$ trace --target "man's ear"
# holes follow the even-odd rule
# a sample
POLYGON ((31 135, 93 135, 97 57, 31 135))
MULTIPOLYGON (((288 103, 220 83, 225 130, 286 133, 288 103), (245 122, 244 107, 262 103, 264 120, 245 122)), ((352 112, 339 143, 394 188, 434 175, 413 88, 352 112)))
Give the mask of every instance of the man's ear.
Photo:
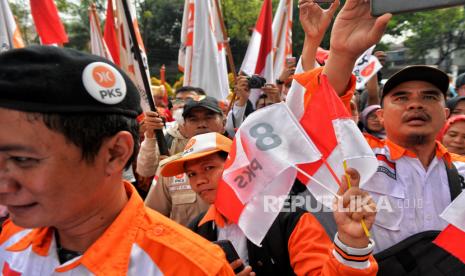
POLYGON ((105 157, 105 171, 106 175, 112 175, 116 173, 119 173, 124 170, 125 165, 132 155, 133 154, 134 140, 130 132, 126 131, 120 131, 112 137, 104 141, 102 147, 105 157))
POLYGON ((447 117, 448 119, 450 115, 450 109, 449 108, 445 108, 445 117, 447 121, 447 117))

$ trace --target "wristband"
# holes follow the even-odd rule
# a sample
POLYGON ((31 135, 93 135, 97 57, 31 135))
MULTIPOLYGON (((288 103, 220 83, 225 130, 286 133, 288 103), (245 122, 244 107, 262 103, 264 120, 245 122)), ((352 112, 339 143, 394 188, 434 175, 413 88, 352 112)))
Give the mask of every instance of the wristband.
POLYGON ((276 79, 276 83, 279 85, 281 85, 285 83, 286 82, 279 80, 281 79, 276 79))

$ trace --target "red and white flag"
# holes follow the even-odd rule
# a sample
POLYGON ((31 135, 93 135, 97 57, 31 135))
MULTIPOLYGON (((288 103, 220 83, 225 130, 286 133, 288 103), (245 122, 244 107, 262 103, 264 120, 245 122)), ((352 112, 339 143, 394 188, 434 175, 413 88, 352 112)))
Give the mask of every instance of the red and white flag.
POLYGON ((179 51, 178 62, 179 68, 184 74, 184 85, 203 88, 207 94, 220 100, 225 99, 229 93, 229 85, 224 46, 224 39, 221 31, 219 18, 214 1, 208 0, 186 0, 183 19, 181 35, 181 47, 179 51))
POLYGON ((353 72, 356 78, 356 89, 359 90, 363 89, 370 78, 378 72, 383 67, 377 58, 372 53, 375 47, 373 46, 367 50, 357 59, 353 72))
POLYGON ((116 16, 118 24, 117 27, 118 40, 120 57, 120 66, 130 77, 137 87, 141 98, 141 106, 144 111, 150 110, 143 80, 142 74, 146 75, 148 80, 150 80, 150 74, 149 74, 147 58, 142 38, 140 34, 136 15, 135 8, 131 3, 131 1, 127 1, 131 19, 126 17, 122 1, 126 1, 127 0, 116 0, 116 16), (139 47, 139 51, 142 57, 143 66, 144 70, 141 72, 140 67, 134 52, 135 48, 130 33, 129 24, 133 25, 139 47))
POLYGON ((102 37, 99 21, 96 14, 95 10, 96 9, 91 7, 89 10, 90 37, 91 49, 91 53, 105 58, 113 62, 113 60, 108 48, 105 42, 102 37))
POLYGON ((264 0, 261 11, 252 34, 245 57, 240 70, 248 75, 258 74, 266 79, 268 83, 274 83, 273 58, 273 48, 272 25, 272 0, 264 0))
POLYGON ((31 11, 37 32, 40 38, 41 44, 46 45, 52 45, 56 44, 61 45, 68 42, 68 37, 59 16, 58 11, 53 0, 30 0, 31 11))
POLYGON ((293 13, 293 0, 280 0, 279 4, 274 16, 272 25, 273 35, 274 57, 274 63, 273 67, 274 73, 274 79, 278 79, 282 71, 285 67, 286 59, 287 58, 292 56, 292 35, 293 13))
POLYGON ((286 99, 286 103, 292 111, 310 138, 322 154, 322 159, 317 162, 298 166, 315 179, 310 179, 302 174, 298 176, 302 183, 306 183, 309 190, 317 199, 327 206, 331 207, 334 194, 338 191, 341 177, 344 173, 343 161, 347 161, 347 166, 355 169, 361 174, 360 187, 376 172, 378 165, 377 159, 343 103, 329 83, 327 76, 322 75, 316 78, 315 74, 320 74, 321 70, 315 70, 295 76, 293 87, 286 99), (318 184, 315 180, 325 185, 325 188, 318 184))
POLYGON ((8 3, 7 0, 0 0, 0 52, 2 52, 14 48, 20 48, 25 46, 21 34, 20 30, 15 21, 15 19, 8 3))
POLYGON ((439 236, 435 239, 434 243, 442 248, 460 260, 465 263, 465 196, 465 192, 462 192, 444 211, 440 216, 450 224, 439 234, 439 236))
POLYGON ((113 2, 112 0, 108 0, 107 5, 106 19, 104 29, 104 40, 111 54, 113 60, 115 64, 120 65, 120 58, 118 41, 118 37, 116 31, 115 19, 113 2))
POLYGON ((218 210, 227 218, 239 226, 249 240, 258 245, 260 244, 284 204, 284 198, 290 191, 297 175, 296 164, 314 162, 320 159, 321 155, 315 146, 303 130, 288 108, 283 102, 261 109, 250 114, 237 131, 223 173, 223 178, 218 187, 217 198, 215 204, 218 210))

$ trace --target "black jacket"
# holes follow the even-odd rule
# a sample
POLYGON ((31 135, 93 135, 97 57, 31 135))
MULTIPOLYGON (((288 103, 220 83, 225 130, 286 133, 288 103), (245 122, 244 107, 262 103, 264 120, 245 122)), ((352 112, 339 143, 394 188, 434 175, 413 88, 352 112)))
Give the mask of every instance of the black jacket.
MULTIPOLYGON (((262 243, 262 247, 258 247, 247 239, 247 247, 249 259, 249 264, 257 275, 295 275, 290 264, 290 259, 288 249, 288 241, 301 216, 307 212, 299 208, 294 212, 281 212, 270 228, 262 243)), ((206 213, 202 213, 190 223, 189 228, 203 237, 211 241, 217 241, 217 231, 213 221, 210 221, 200 226, 198 224, 206 213)))

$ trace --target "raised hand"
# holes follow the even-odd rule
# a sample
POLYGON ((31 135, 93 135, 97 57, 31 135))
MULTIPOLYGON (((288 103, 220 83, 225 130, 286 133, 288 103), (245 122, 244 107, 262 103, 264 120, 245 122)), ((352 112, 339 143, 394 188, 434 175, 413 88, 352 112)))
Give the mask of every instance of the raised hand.
POLYGON ((355 59, 359 57, 365 50, 379 42, 392 15, 390 14, 386 14, 377 18, 370 15, 370 1, 366 0, 347 0, 344 6, 336 18, 332 31, 330 44, 331 43, 330 51, 338 54, 339 55, 344 54, 355 59))
POLYGON ((331 22, 335 12, 338 7, 340 2, 337 0, 331 4, 331 6, 327 9, 323 9, 316 3, 311 0, 299 0, 299 16, 300 22, 302 26, 307 37, 313 40, 319 40, 318 44, 319 44, 331 22))
POLYGON ((367 246, 369 242, 362 225, 362 218, 368 230, 370 229, 374 221, 376 213, 376 205, 369 194, 359 189, 358 185, 360 180, 360 175, 355 169, 347 169, 347 174, 350 178, 351 188, 347 189, 348 186, 347 177, 343 175, 343 182, 338 194, 341 196, 335 200, 334 207, 334 216, 338 230, 338 236, 341 242, 342 242, 348 246, 356 248, 363 248, 367 246))

